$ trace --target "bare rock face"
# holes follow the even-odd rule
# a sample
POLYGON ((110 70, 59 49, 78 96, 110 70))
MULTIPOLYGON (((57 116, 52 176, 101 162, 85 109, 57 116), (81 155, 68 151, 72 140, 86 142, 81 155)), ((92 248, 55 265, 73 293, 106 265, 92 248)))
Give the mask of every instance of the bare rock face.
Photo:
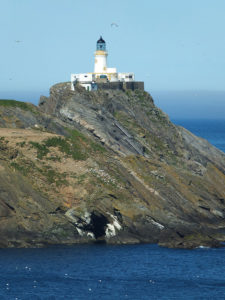
POLYGON ((49 244, 68 244, 102 242, 119 244, 128 243, 157 243, 164 246, 192 248, 200 245, 219 246, 225 239, 225 157, 223 153, 204 140, 195 136, 184 128, 175 126, 163 112, 155 106, 152 98, 148 93, 140 90, 130 91, 105 90, 89 92, 80 87, 75 91, 70 91, 70 83, 60 83, 50 88, 50 97, 40 97, 39 108, 25 109, 21 107, 0 106, 0 193, 0 218, 1 225, 0 246, 41 246, 49 244))

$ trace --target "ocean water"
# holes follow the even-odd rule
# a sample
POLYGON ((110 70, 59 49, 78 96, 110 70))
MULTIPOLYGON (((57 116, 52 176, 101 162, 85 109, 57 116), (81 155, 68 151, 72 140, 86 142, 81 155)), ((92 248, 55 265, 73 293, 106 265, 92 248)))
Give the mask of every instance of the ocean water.
POLYGON ((0 299, 33 299, 66 299, 70 300, 74 299, 154 299, 225 299, 225 248, 213 249, 201 248, 193 250, 183 250, 162 248, 155 245, 128 245, 118 246, 96 245, 82 245, 70 247, 55 247, 40 249, 0 249, 0 299))
MULTIPOLYGON (((70 300, 97 299, 115 300, 124 299, 138 300, 145 299, 225 299, 225 248, 216 249, 200 248, 192 250, 170 249, 160 247, 156 245, 130 245, 112 246, 95 244, 97 245, 80 245, 68 247, 58 246, 40 249, 0 249, 0 300, 11 300, 66 299, 70 300)), ((225 121, 172 120, 177 124, 183 126, 194 133, 206 139, 220 149, 225 152, 225 121)))
POLYGON ((190 131, 196 135, 206 139, 213 145, 224 152, 225 152, 225 120, 219 119, 221 120, 192 120, 188 119, 184 120, 180 119, 173 119, 172 122, 178 125, 182 126, 190 131))

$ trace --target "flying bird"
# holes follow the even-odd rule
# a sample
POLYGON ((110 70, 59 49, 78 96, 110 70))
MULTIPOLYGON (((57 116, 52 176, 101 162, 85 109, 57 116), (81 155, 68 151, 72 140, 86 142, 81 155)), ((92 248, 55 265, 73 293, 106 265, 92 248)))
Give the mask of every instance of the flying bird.
POLYGON ((14 41, 17 43, 21 43, 23 41, 19 40, 14 41))
POLYGON ((114 22, 112 24, 111 22, 111 27, 114 27, 112 26, 118 27, 118 24, 114 22))

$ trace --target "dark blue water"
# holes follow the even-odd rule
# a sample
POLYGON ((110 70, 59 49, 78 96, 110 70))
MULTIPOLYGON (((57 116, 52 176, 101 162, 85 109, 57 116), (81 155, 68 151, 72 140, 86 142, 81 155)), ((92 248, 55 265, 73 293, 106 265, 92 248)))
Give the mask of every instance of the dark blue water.
MULTIPOLYGON (((155 245, 136 245, 116 246, 96 245, 82 246, 69 247, 56 247, 41 249, 0 249, 0 300, 47 299, 51 300, 58 299, 78 300, 85 299, 135 299, 139 300, 144 299, 225 299, 225 249, 208 249, 182 250, 161 248, 155 245)), ((225 121, 174 120, 176 124, 182 125, 195 134, 205 138, 225 152, 225 121)))
POLYGON ((184 127, 196 135, 206 139, 212 144, 224 152, 225 152, 225 120, 189 120, 175 119, 171 121, 176 124, 184 127))
POLYGON ((58 247, 43 249, 14 249, 0 250, 0 299, 128 299, 225 299, 225 249, 210 249, 178 250, 162 248, 155 245, 106 246, 101 244, 92 246, 58 247))

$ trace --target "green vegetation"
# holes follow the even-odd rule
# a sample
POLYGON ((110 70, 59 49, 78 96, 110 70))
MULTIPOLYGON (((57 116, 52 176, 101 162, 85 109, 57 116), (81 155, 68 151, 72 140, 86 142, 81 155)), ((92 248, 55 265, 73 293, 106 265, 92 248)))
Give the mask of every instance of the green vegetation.
POLYGON ((42 159, 49 153, 50 153, 50 147, 54 147, 58 148, 59 151, 69 156, 72 156, 74 160, 84 160, 87 158, 86 154, 82 152, 81 146, 77 143, 71 143, 69 138, 54 137, 46 140, 41 144, 36 142, 30 142, 30 143, 37 151, 37 158, 42 159))
POLYGON ((25 160, 21 160, 18 162, 12 162, 11 165, 14 169, 20 172, 25 176, 29 176, 30 177, 34 176, 35 178, 39 177, 37 174, 44 176, 46 181, 50 184, 56 183, 56 186, 64 185, 68 185, 68 183, 66 179, 66 173, 61 173, 57 172, 54 170, 49 166, 43 166, 42 168, 38 168, 32 161, 25 160))
POLYGON ((106 149, 101 145, 94 142, 91 142, 90 145, 93 151, 94 150, 96 152, 102 152, 100 153, 106 152, 106 149))
POLYGON ((82 184, 86 178, 87 176, 87 174, 83 174, 77 177, 77 182, 78 184, 82 184))
MULTIPOLYGON (((32 148, 36 150, 36 158, 43 161, 37 161, 37 164, 31 160, 25 158, 22 154, 15 160, 10 164, 12 168, 20 172, 24 176, 28 177, 36 182, 38 177, 40 183, 45 182, 53 186, 54 188, 63 185, 68 185, 69 183, 66 178, 67 174, 66 172, 62 173, 58 171, 54 166, 49 165, 49 160, 54 161, 61 161, 62 157, 69 157, 75 160, 86 160, 90 156, 107 151, 102 145, 97 143, 85 136, 77 130, 68 130, 68 137, 58 136, 54 136, 41 141, 41 142, 32 141, 28 142, 23 141, 15 144, 19 147, 24 148, 28 150, 32 148)), ((86 174, 83 174, 79 176, 78 175, 77 180, 79 184, 83 184, 86 178, 86 174)), ((0 137, 0 143, 5 143, 5 139, 0 137)))
POLYGON ((0 137, 0 150, 6 150, 8 148, 7 145, 9 141, 4 138, 6 137, 0 137))
POLYGON ((136 91, 135 89, 135 93, 141 102, 144 102, 146 100, 146 96, 145 92, 137 89, 136 91))
POLYGON ((25 143, 27 142, 24 141, 16 143, 16 145, 22 147, 22 148, 27 144, 25 143))
MULTIPOLYGON (((70 137, 55 137, 49 138, 45 140, 41 143, 33 142, 29 142, 30 145, 37 150, 37 158, 42 159, 48 155, 51 151, 50 147, 58 148, 59 151, 64 154, 71 157, 75 160, 86 160, 91 152, 98 152, 102 153, 106 151, 104 147, 99 144, 92 141, 87 138, 81 133, 76 130, 67 131, 70 133, 70 137)), ((46 159, 59 160, 61 159, 56 156, 52 157, 46 159)))
POLYGON ((25 176, 28 174, 29 170, 29 169, 22 165, 21 163, 19 164, 15 162, 12 162, 11 164, 11 168, 12 167, 16 170, 20 172, 25 176))
POLYGON ((126 95, 129 97, 131 97, 132 93, 132 91, 128 89, 128 90, 125 91, 126 95))
POLYGON ((57 185, 55 186, 68 185, 68 183, 66 179, 65 180, 66 174, 67 173, 59 173, 54 170, 49 166, 47 166, 41 170, 42 175, 46 178, 48 183, 52 184, 54 183, 57 185))
POLYGON ((50 155, 52 156, 45 158, 48 160, 52 161, 56 161, 61 162, 61 158, 59 156, 55 155, 50 155))
POLYGON ((69 135, 69 137, 72 141, 73 140, 77 138, 81 138, 83 141, 87 141, 87 138, 80 132, 78 130, 66 128, 67 131, 69 135))
POLYGON ((29 175, 33 172, 40 172, 40 169, 31 161, 23 158, 16 161, 16 162, 14 161, 10 164, 11 166, 12 167, 23 174, 25 176, 29 175))
POLYGON ((35 149, 36 147, 37 153, 37 158, 40 159, 41 159, 49 153, 49 149, 46 146, 46 145, 35 142, 31 142, 33 141, 29 142, 29 144, 33 146, 35 149))
POLYGON ((37 111, 33 106, 32 104, 27 103, 19 101, 13 100, 4 99, 0 99, 0 106, 9 107, 17 107, 27 111, 32 111, 33 113, 37 113, 37 111))

